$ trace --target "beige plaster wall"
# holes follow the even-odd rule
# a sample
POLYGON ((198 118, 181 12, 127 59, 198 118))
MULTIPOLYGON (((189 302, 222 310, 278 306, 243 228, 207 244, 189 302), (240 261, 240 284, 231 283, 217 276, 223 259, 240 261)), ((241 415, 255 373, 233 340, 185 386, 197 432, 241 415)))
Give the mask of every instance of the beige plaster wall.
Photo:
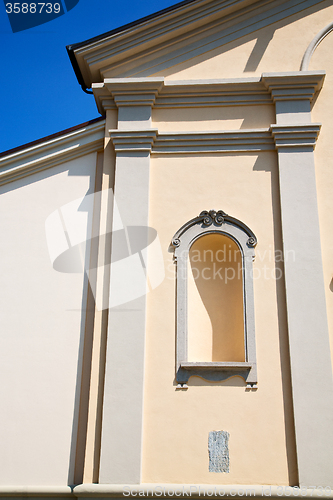
POLYGON ((152 109, 152 127, 158 128, 159 132, 214 130, 233 130, 255 128, 267 128, 273 123, 275 123, 275 111, 273 103, 272 105, 249 106, 236 106, 193 108, 152 109))
POLYGON ((178 79, 215 78, 227 78, 259 76, 264 72, 298 71, 300 66, 303 55, 307 47, 313 38, 333 17, 333 8, 331 0, 326 0, 318 5, 304 10, 283 20, 256 31, 248 35, 202 55, 196 57, 155 74, 157 76, 164 76, 169 80, 178 79))
POLYGON ((331 55, 333 48, 333 34, 331 33, 321 42, 314 53, 310 62, 309 70, 317 70, 321 69, 326 71, 326 75, 323 87, 315 102, 312 112, 312 121, 322 123, 322 127, 315 151, 316 180, 317 184, 319 217, 322 248, 324 278, 331 346, 332 356, 333 359, 333 244, 333 224, 332 220, 333 208, 333 147, 332 143, 333 127, 333 63, 331 55))
POLYGON ((153 156, 151 165, 150 204, 150 225, 157 230, 162 244, 166 274, 163 284, 148 294, 143 453, 143 482, 247 484, 295 484, 297 480, 288 361, 286 319, 281 262, 274 262, 275 251, 280 261, 281 240, 278 193, 277 160, 274 151, 259 154, 227 155, 189 155, 153 156), (220 383, 210 383, 198 377, 190 378, 188 391, 176 391, 175 371, 175 268, 169 246, 173 233, 188 220, 209 209, 221 209, 246 223, 255 233, 258 239, 254 269, 254 295, 259 389, 255 392, 247 392, 243 380, 237 376, 220 383), (230 474, 209 473, 208 468, 208 433, 214 430, 223 430, 230 432, 230 474))
POLYGON ((73 274, 57 272, 53 269, 48 252, 45 233, 45 221, 50 214, 63 205, 94 191, 97 154, 93 153, 0 187, 1 234, 0 287, 1 314, 0 337, 0 398, 1 402, 0 453, 1 485, 64 485, 73 483, 74 465, 78 419, 81 359, 86 317, 87 283, 83 274, 73 274))

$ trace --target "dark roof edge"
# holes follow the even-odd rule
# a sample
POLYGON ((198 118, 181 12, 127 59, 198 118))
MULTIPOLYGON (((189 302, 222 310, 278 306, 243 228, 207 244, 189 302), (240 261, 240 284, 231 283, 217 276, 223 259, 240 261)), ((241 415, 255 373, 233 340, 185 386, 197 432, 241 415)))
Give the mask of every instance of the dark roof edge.
POLYGON ((185 5, 195 2, 197 0, 183 0, 183 1, 159 11, 122 26, 114 29, 110 31, 94 37, 82 42, 77 43, 66 46, 67 51, 76 76, 78 81, 82 88, 84 90, 91 87, 87 87, 78 64, 75 56, 74 51, 78 49, 101 40, 104 38, 114 35, 131 28, 137 26, 142 23, 153 19, 163 15, 166 13, 171 12, 185 5))
POLYGON ((103 120, 106 118, 103 116, 96 118, 80 124, 44 137, 11 149, 4 151, 0 153, 0 158, 7 156, 14 153, 42 143, 67 134, 98 122, 103 120))
POLYGON ((75 56, 74 49, 71 48, 74 46, 66 46, 67 52, 69 56, 73 69, 79 83, 83 90, 88 88, 85 83, 80 69, 75 56))

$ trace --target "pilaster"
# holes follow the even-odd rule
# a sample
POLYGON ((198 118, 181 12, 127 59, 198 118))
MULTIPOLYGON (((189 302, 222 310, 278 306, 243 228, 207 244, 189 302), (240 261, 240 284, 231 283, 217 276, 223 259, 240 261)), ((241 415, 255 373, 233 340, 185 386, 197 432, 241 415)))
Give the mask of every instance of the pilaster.
POLYGON ((324 75, 301 74, 267 75, 263 77, 271 92, 276 105, 277 125, 272 125, 271 130, 278 153, 281 211, 283 243, 285 259, 284 263, 292 386, 298 469, 300 486, 333 486, 333 474, 331 465, 333 461, 333 384, 323 276, 314 158, 314 149, 320 128, 320 124, 311 123, 310 102, 314 94, 320 87, 324 75))
POLYGON ((118 129, 108 130, 116 155, 110 285, 109 300, 109 314, 103 411, 99 483, 110 484, 140 484, 141 478, 143 405, 145 339, 146 319, 146 294, 148 290, 146 271, 147 261, 150 153, 157 131, 149 128, 151 123, 151 108, 157 86, 152 89, 152 82, 139 82, 127 81, 105 83, 109 98, 118 106, 118 129))

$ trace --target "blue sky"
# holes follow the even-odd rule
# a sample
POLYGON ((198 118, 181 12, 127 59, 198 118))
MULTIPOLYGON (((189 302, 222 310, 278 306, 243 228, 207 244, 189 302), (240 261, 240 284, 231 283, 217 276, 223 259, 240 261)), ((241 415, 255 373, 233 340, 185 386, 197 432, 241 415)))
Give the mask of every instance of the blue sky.
POLYGON ((77 43, 103 33, 177 3, 175 0, 160 0, 156 2, 149 0, 80 0, 75 8, 60 17, 40 26, 16 33, 12 33, 4 4, 0 4, 1 73, 2 71, 0 102, 0 152, 10 149, 92 119, 99 116, 93 96, 85 94, 78 83, 66 51, 66 45, 77 43))

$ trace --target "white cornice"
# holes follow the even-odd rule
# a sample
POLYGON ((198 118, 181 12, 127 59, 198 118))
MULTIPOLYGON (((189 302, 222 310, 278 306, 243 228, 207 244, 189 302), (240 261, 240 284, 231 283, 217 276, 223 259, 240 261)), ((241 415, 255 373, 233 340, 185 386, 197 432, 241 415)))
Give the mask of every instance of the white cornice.
POLYGON ((132 59, 139 53, 152 50, 153 46, 159 44, 163 46, 172 39, 186 36, 188 31, 202 27, 207 23, 211 23, 215 17, 223 17, 241 9, 244 5, 256 3, 256 0, 198 0, 159 16, 140 23, 136 26, 121 31, 92 43, 88 43, 74 52, 86 84, 100 81, 100 69, 110 66, 113 62, 118 63, 130 57, 132 59))
POLYGON ((314 148, 322 125, 318 123, 308 123, 310 124, 280 125, 272 125, 271 130, 275 143, 277 149, 284 148, 293 148, 295 149, 307 147, 314 148))
POLYGON ((231 131, 212 131, 190 132, 159 133, 154 129, 140 131, 108 130, 116 153, 123 152, 136 154, 137 151, 150 152, 153 154, 185 154, 218 153, 271 151, 275 151, 275 144, 271 133, 269 129, 255 129, 231 131))
POLYGON ((274 151, 281 148, 300 148, 309 147, 314 148, 320 131, 320 124, 310 123, 311 124, 279 125, 271 125, 270 129, 245 129, 229 131, 222 130, 218 131, 208 131, 160 133, 155 129, 149 129, 140 131, 122 130, 108 130, 116 153, 138 154, 136 152, 149 152, 153 155, 188 154, 229 153, 239 153, 267 151, 274 151))
POLYGON ((249 130, 225 131, 167 133, 158 134, 153 145, 152 154, 186 154, 191 153, 195 154, 206 153, 224 153, 237 152, 242 153, 247 152, 270 151, 274 151, 275 148, 272 136, 268 129, 249 130))
POLYGON ((200 107, 255 105, 271 104, 278 100, 312 99, 315 93, 319 91, 323 83, 325 71, 312 72, 264 73, 262 77, 252 78, 175 81, 166 81, 162 78, 133 78, 127 79, 111 78, 105 79, 104 83, 93 84, 93 89, 97 105, 101 114, 105 113, 107 109, 114 109, 120 106, 150 105, 155 108, 200 107))
POLYGON ((0 158, 0 185, 25 177, 32 174, 52 167, 59 164, 104 148, 105 123, 105 119, 95 123, 71 132, 59 137, 54 138, 14 152, 0 158))
POLYGON ((131 78, 123 79, 111 78, 113 79, 106 78, 103 83, 97 83, 92 85, 93 90, 98 109, 101 114, 104 114, 107 109, 114 109, 120 106, 138 106, 147 105, 151 106, 154 104, 156 97, 163 86, 164 82, 164 78, 131 78))
POLYGON ((274 102, 281 100, 312 100, 315 93, 319 91, 322 87, 325 76, 325 71, 318 71, 314 72, 308 71, 297 71, 299 72, 275 73, 263 73, 262 77, 262 81, 271 94, 274 102))
POLYGON ((131 131, 113 130, 109 130, 110 137, 112 141, 114 148, 117 153, 122 152, 150 152, 152 148, 152 146, 157 134, 157 130, 153 129, 147 129, 149 130, 131 131))
POLYGON ((183 107, 198 107, 252 105, 265 104, 271 104, 270 94, 262 83, 260 78, 245 78, 243 79, 226 79, 182 81, 167 81, 162 89, 156 98, 154 108, 183 107))
POLYGON ((119 79, 107 78, 104 83, 93 84, 93 90, 99 113, 104 114, 107 109, 114 109, 122 105, 137 105, 148 104, 156 108, 196 107, 271 104, 272 100, 269 91, 259 78, 224 79, 181 81, 164 81, 164 79, 143 78, 119 79))
POLYGON ((249 0, 198 0, 175 10, 145 21, 129 29, 121 30, 114 34, 74 49, 75 56, 86 85, 91 86, 93 82, 99 82, 108 76, 120 77, 137 76, 148 76, 207 52, 295 14, 315 5, 320 4, 322 0, 263 0, 259 1, 249 0))

